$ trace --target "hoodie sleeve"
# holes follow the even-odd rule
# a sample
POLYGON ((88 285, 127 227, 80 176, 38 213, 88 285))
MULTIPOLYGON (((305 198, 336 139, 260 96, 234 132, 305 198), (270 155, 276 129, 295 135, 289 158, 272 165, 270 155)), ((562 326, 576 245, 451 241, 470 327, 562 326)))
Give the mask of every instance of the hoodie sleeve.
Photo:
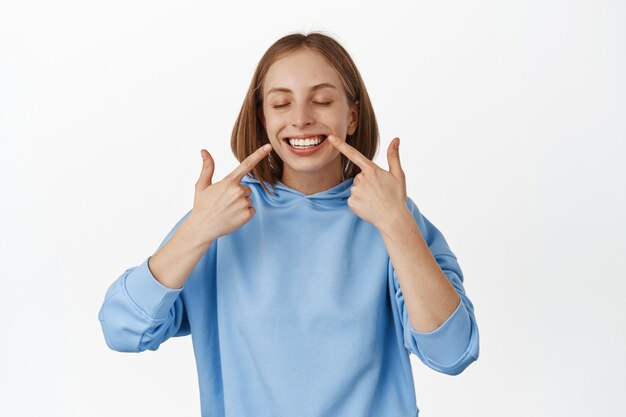
MULTIPOLYGON (((180 295, 184 288, 172 289, 161 284, 152 274, 148 266, 149 256, 139 265, 127 269, 109 287, 98 315, 106 343, 113 350, 123 352, 140 352, 146 350, 157 350, 161 343, 173 336, 184 336, 190 333, 189 325, 182 297, 180 295)), ((176 224, 170 231, 159 246, 159 250, 171 237, 191 211, 188 211, 176 224)))
POLYGON ((424 216, 420 212, 411 198, 407 197, 407 205, 416 221, 427 244, 435 259, 456 290, 460 298, 460 302, 452 314, 435 330, 428 332, 420 332, 415 330, 409 320, 405 306, 404 297, 391 261, 389 263, 390 288, 397 312, 396 316, 401 322, 405 347, 429 367, 439 372, 451 375, 456 375, 462 372, 469 364, 478 359, 479 353, 479 333, 472 303, 465 293, 463 283, 464 279, 462 271, 456 257, 449 247, 442 233, 424 216))

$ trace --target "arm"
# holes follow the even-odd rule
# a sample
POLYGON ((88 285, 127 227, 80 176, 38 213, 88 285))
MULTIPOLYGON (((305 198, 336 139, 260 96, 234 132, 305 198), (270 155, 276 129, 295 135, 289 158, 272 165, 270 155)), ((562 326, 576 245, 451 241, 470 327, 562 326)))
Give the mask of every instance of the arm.
POLYGON ((407 197, 407 212, 394 217, 394 220, 380 230, 390 255, 389 275, 392 294, 403 326, 405 346, 431 368, 443 373, 455 375, 463 371, 469 364, 477 359, 479 351, 478 332, 472 304, 466 295, 463 286, 463 275, 455 256, 449 248, 441 232, 421 214, 413 201, 407 197))
POLYGON ((173 289, 181 289, 189 276, 209 247, 215 238, 207 242, 200 238, 196 232, 200 227, 189 213, 182 219, 185 221, 179 222, 180 226, 175 226, 175 232, 169 240, 169 235, 162 244, 157 252, 149 258, 148 266, 155 279, 164 286, 173 289))
POLYGON ((237 168, 223 179, 213 185, 214 160, 205 149, 200 150, 203 162, 201 174, 195 185, 194 206, 171 230, 153 256, 149 257, 140 265, 126 270, 109 288, 99 314, 99 318, 108 346, 113 350, 136 352, 148 349, 155 350, 170 337, 190 334, 189 324, 184 304, 183 287, 190 276, 195 273, 201 276, 215 267, 217 237, 230 233, 249 221, 255 212, 250 196, 252 192, 251 187, 241 185, 242 178, 271 151, 271 145, 266 144, 244 159, 237 168))
POLYGON ((172 336, 181 336, 189 334, 189 326, 181 294, 183 285, 191 272, 202 260, 207 248, 196 243, 188 228, 189 211, 172 229, 164 239, 156 253, 145 260, 142 264, 128 269, 109 287, 98 315, 107 345, 113 350, 125 352, 139 352, 147 349, 157 350, 160 344, 172 336))
POLYGON ((328 140, 362 170, 354 178, 348 205, 354 213, 377 228, 381 234, 390 256, 389 273, 390 288, 396 301, 396 308, 392 311, 396 326, 402 326, 405 346, 430 367, 443 373, 458 374, 478 357, 478 332, 472 306, 463 289, 461 270, 441 233, 424 217, 420 214, 414 202, 407 196, 405 175, 400 163, 399 148, 399 138, 394 138, 387 150, 389 171, 383 170, 353 147, 335 136, 329 135, 328 140), (409 319, 403 290, 406 290, 406 299, 411 311, 411 319, 409 319), (413 325, 422 330, 435 329, 431 331, 417 331, 413 325), (437 253, 435 257, 427 252, 437 253), (398 281, 402 280, 402 290, 398 281), (394 266, 399 270, 397 276, 394 266))

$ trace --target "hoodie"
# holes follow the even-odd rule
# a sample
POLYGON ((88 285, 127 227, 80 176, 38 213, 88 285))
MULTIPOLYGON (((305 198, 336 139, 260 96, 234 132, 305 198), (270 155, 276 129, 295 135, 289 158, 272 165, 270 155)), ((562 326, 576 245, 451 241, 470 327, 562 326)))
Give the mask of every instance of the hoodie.
MULTIPOLYGON (((213 241, 181 289, 172 289, 164 286, 155 279, 148 267, 149 256, 141 264, 126 269, 109 287, 99 312, 99 319, 107 345, 114 350, 127 353, 154 350, 171 337, 191 335, 197 365, 202 417, 284 417, 373 416, 416 417, 418 413, 410 357, 410 352, 435 371, 451 375, 459 374, 479 356, 479 334, 472 303, 465 293, 461 268, 441 232, 421 214, 413 200, 408 196, 406 203, 434 257, 460 296, 460 303, 444 323, 431 332, 418 332, 410 325, 401 289, 382 238, 374 226, 358 217, 347 205, 353 179, 348 179, 325 191, 306 195, 278 181, 272 195, 265 192, 257 179, 248 174, 240 181, 251 188, 256 215, 240 228, 213 241)), ((166 243, 188 215, 190 210, 173 227, 159 247, 166 243)))

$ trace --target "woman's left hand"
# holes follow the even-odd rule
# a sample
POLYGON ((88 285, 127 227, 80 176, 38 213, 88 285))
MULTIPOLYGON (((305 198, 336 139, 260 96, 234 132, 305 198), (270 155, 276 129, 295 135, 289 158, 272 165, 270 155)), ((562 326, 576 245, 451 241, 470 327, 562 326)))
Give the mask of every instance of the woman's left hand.
POLYGON ((405 175, 400 163, 399 150, 399 138, 394 138, 389 145, 387 152, 389 171, 385 170, 366 157, 355 148, 331 134, 328 138, 331 144, 362 170, 354 177, 351 194, 347 201, 348 206, 361 218, 381 230, 392 220, 405 213, 408 209, 406 203, 407 196, 405 175))

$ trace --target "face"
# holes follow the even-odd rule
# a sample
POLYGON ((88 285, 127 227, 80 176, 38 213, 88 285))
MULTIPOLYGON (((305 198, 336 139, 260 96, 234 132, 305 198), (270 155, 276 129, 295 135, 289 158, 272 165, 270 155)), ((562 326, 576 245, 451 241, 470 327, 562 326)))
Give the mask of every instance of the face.
POLYGON ((341 176, 341 160, 339 151, 325 139, 331 133, 342 140, 356 131, 358 116, 357 105, 350 106, 338 74, 319 53, 304 48, 286 55, 271 65, 264 79, 262 111, 258 113, 268 135, 271 144, 284 163, 283 177, 297 178, 317 176, 327 178, 341 176))

